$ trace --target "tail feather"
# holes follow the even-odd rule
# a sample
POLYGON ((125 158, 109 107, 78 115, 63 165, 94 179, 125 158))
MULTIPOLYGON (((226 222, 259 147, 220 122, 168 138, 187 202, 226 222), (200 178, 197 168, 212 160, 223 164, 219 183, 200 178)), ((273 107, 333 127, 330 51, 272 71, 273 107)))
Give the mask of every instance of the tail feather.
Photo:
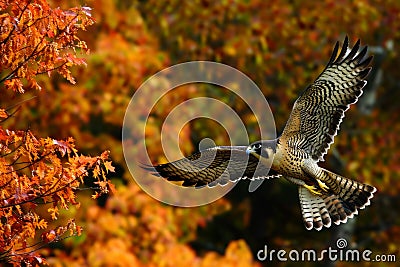
POLYGON ((327 194, 322 196, 322 200, 323 199, 331 217, 332 222, 338 225, 341 223, 346 223, 348 219, 349 218, 353 218, 353 216, 358 214, 358 210, 357 209, 353 211, 353 210, 349 209, 345 202, 341 201, 341 199, 336 195, 332 194, 332 195, 327 194))
POLYGON ((338 196, 338 200, 340 200, 345 210, 351 211, 351 213, 355 213, 358 209, 362 209, 369 205, 370 205, 370 199, 373 198, 376 188, 370 185, 346 178, 326 170, 323 171, 327 174, 329 178, 328 179, 334 184, 330 186, 334 194, 338 196))
POLYGON ((329 188, 328 192, 319 189, 320 194, 314 194, 300 184, 299 187, 299 194, 304 224, 308 230, 312 229, 321 230, 323 226, 330 227, 332 221, 337 225, 341 223, 346 223, 348 219, 353 217, 358 214, 358 210, 364 208, 370 204, 370 200, 376 191, 376 188, 370 185, 358 182, 338 175, 326 170, 324 170, 325 177, 324 182, 329 188))
POLYGON ((302 186, 298 186, 300 202, 303 218, 304 223, 307 230, 311 230, 314 227, 317 231, 321 230, 323 226, 330 227, 331 223, 331 219, 329 215, 329 212, 326 205, 321 197, 313 195, 310 191, 302 186))

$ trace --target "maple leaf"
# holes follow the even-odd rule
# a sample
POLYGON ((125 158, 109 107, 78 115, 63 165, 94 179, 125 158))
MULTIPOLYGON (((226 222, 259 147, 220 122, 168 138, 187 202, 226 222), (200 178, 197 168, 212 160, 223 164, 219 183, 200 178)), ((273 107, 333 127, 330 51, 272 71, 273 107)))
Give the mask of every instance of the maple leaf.
POLYGON ((107 172, 109 171, 111 172, 115 172, 115 167, 112 166, 112 162, 110 161, 105 161, 104 164, 105 167, 107 172))
POLYGON ((14 91, 15 92, 23 93, 26 91, 23 89, 23 85, 20 79, 11 79, 4 81, 4 83, 5 87, 10 89, 14 91))
POLYGON ((48 208, 48 210, 47 210, 50 214, 52 219, 55 220, 56 220, 59 213, 58 207, 56 206, 54 207, 48 208))
POLYGON ((52 142, 53 144, 58 146, 58 150, 61 152, 62 156, 65 156, 67 153, 68 155, 73 152, 75 153, 76 151, 72 145, 71 147, 71 141, 73 141, 73 139, 70 139, 68 142, 60 140, 54 140, 53 138, 52 142))

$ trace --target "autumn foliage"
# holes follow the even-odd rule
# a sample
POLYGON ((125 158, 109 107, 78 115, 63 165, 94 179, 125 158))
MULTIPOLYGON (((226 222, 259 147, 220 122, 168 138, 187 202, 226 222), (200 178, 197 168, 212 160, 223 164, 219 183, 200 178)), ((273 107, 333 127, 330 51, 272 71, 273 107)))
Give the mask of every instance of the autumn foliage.
MULTIPOLYGON (((227 64, 247 74, 260 88, 271 106, 279 133, 286 121, 294 101, 303 88, 315 78, 328 60, 334 43, 348 35, 353 44, 358 37, 363 45, 368 44, 374 59, 368 87, 356 105, 351 107, 326 158, 325 166, 339 173, 376 186, 379 191, 370 206, 347 224, 353 227, 346 239, 352 247, 372 249, 374 254, 399 254, 400 232, 399 194, 400 186, 400 139, 398 55, 400 40, 400 4, 398 0, 318 1, 206 1, 156 1, 90 0, 86 1, 38 0, 0 1, 0 153, 0 261, 9 264, 37 265, 45 261, 52 266, 235 266, 288 265, 289 262, 257 262, 256 253, 266 245, 272 249, 323 249, 332 244, 342 228, 333 226, 328 230, 317 232, 306 231, 302 223, 296 187, 278 180, 266 181, 255 193, 248 193, 246 181, 241 182, 224 198, 205 206, 194 208, 181 208, 165 205, 147 195, 133 180, 124 161, 121 142, 121 128, 126 109, 133 94, 148 77, 173 64, 194 60, 211 60, 227 64), (111 179, 116 188, 114 194, 92 199, 114 189, 107 177, 111 179)), ((208 85, 192 84, 178 88, 162 99, 149 118, 146 129, 148 154, 153 162, 165 162, 165 156, 159 142, 162 123, 174 107, 192 97, 205 96, 215 98, 230 105, 244 120, 252 142, 258 139, 257 125, 250 121, 250 110, 229 91, 208 85)), ((171 125, 170 132, 180 131, 180 148, 185 155, 195 152, 200 139, 210 137, 219 145, 226 145, 229 141, 224 131, 210 120, 195 120, 189 125, 171 125)), ((149 106, 150 96, 138 102, 137 111, 149 106)), ((132 142, 128 148, 134 151, 138 146, 132 142)), ((338 262, 337 266, 348 266, 350 262, 338 262)), ((163 88, 165 84, 154 84, 154 89, 163 88)), ((362 266, 369 266, 367 262, 357 262, 362 266)))
POLYGON ((88 52, 86 44, 77 37, 78 30, 84 30, 94 22, 90 15, 88 7, 74 8, 64 11, 58 8, 52 9, 46 1, 2 1, 0 8, 4 13, 1 14, 1 27, 0 38, 2 55, 1 60, 1 67, 0 71, 2 75, 0 82, 4 82, 5 89, 9 89, 20 93, 24 93, 23 84, 25 81, 30 88, 41 89, 35 78, 39 74, 49 74, 55 70, 66 78, 70 83, 76 83, 70 72, 69 67, 86 63, 83 59, 76 56, 77 50, 88 52))
MULTIPOLYGON (((75 193, 84 183, 85 179, 90 178, 97 191, 93 197, 97 198, 99 194, 107 193, 111 186, 106 176, 108 172, 114 170, 109 159, 108 150, 95 158, 79 154, 71 137, 64 140, 57 140, 49 137, 41 138, 28 129, 21 130, 2 127, 6 122, 14 120, 13 116, 23 105, 2 102, 0 110, 0 216, 1 220, 0 231, 0 261, 6 261, 18 266, 23 263, 31 267, 46 262, 38 251, 42 247, 70 236, 81 235, 82 228, 72 218, 55 226, 49 226, 49 221, 56 222, 61 210, 68 210, 71 205, 79 206, 75 193)), ((0 42, 1 60, 0 71, 1 95, 5 95, 7 90, 22 95, 26 89, 41 90, 41 86, 37 82, 37 76, 41 74, 49 74, 56 71, 70 82, 75 83, 69 68, 74 65, 84 64, 84 60, 76 56, 78 51, 87 51, 86 44, 77 37, 78 32, 94 22, 86 8, 75 8, 64 11, 60 9, 52 9, 46 1, 25 1, 0 1, 0 42)))

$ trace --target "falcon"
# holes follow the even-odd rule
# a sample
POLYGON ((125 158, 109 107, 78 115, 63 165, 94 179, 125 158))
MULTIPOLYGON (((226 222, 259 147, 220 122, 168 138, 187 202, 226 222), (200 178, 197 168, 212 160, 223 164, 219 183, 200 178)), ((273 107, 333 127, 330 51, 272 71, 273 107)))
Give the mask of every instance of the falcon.
POLYGON ((316 80, 305 89, 295 102, 289 118, 281 135, 273 140, 263 140, 255 142, 247 146, 218 146, 203 150, 185 158, 164 164, 143 167, 170 181, 183 181, 182 186, 192 186, 197 187, 223 185, 243 179, 266 179, 274 177, 282 177, 298 186, 299 197, 303 220, 306 228, 320 230, 324 227, 330 227, 332 222, 336 224, 344 223, 358 213, 358 211, 368 205, 376 190, 373 186, 350 179, 325 169, 318 166, 318 162, 322 161, 336 135, 345 112, 360 97, 367 82, 366 78, 371 69, 370 64, 372 56, 366 57, 367 46, 360 50, 360 39, 350 50, 347 36, 339 53, 339 41, 335 46, 328 64, 316 80))

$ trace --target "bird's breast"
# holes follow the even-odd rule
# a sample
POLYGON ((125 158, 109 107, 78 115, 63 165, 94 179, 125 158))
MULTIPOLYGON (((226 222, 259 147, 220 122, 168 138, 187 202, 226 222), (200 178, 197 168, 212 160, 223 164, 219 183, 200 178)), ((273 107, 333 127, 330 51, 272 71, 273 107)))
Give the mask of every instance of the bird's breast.
POLYGON ((280 144, 278 146, 277 144, 276 152, 274 156, 272 165, 272 169, 278 172, 283 175, 293 177, 299 178, 304 176, 304 172, 301 168, 301 163, 304 159, 300 157, 296 156, 296 154, 292 153, 291 154, 290 148, 284 146, 280 144))

